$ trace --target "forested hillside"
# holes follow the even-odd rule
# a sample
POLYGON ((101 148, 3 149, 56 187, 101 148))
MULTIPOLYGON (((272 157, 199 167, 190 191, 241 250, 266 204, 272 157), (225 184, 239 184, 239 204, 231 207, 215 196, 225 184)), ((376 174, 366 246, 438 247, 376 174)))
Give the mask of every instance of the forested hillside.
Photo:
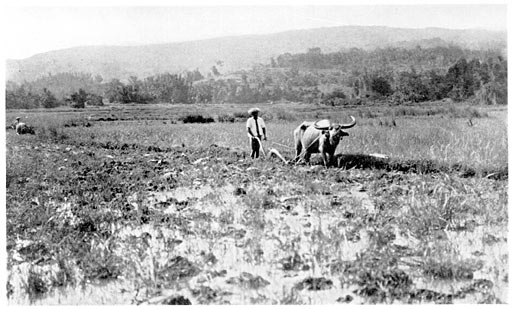
POLYGON ((192 71, 183 71, 179 74, 163 73, 141 78, 133 75, 126 82, 118 79, 105 80, 100 74, 80 73, 65 73, 49 74, 31 82, 18 83, 8 82, 6 89, 6 108, 49 108, 68 104, 78 108, 87 105, 101 105, 106 102, 137 103, 252 103, 285 100, 334 105, 371 103, 377 101, 384 101, 397 104, 408 102, 421 102, 449 98, 455 101, 469 100, 475 104, 506 104, 507 92, 507 61, 500 50, 484 49, 464 49, 454 45, 445 46, 404 48, 389 47, 368 51, 356 48, 340 52, 325 53, 319 48, 309 48, 306 52, 297 54, 285 53, 269 59, 267 64, 257 65, 251 69, 224 73, 214 64, 208 72, 192 71))
POLYGON ((426 48, 454 44, 463 48, 478 50, 496 49, 504 51, 506 47, 506 32, 475 29, 460 30, 437 28, 413 29, 372 26, 343 26, 312 29, 297 30, 263 35, 250 35, 226 37, 195 41, 135 46, 82 46, 38 54, 26 59, 8 60, 6 64, 6 73, 7 79, 15 82, 32 81, 50 73, 81 72, 95 75, 100 74, 106 81, 116 78, 126 82, 130 76, 137 76, 142 79, 147 77, 169 72, 174 73, 198 68, 203 74, 215 64, 222 73, 251 68, 253 65, 267 63, 270 58, 286 53, 296 54, 304 52, 313 47, 317 47, 327 54, 346 51, 353 47, 369 51, 391 47, 411 49, 419 46, 426 48))

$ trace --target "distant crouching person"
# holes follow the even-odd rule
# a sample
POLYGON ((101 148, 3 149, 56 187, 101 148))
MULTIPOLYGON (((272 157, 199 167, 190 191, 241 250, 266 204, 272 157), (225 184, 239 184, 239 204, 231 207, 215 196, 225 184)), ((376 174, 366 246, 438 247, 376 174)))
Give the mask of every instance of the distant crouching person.
POLYGON ((261 117, 258 117, 260 110, 259 108, 252 108, 247 112, 252 116, 247 121, 247 125, 246 125, 251 147, 251 158, 258 158, 261 144, 262 136, 264 141, 266 139, 266 129, 264 121, 261 117))
POLYGON ((31 127, 22 122, 20 122, 21 117, 17 117, 14 126, 17 135, 18 134, 34 134, 34 130, 33 127, 31 127))

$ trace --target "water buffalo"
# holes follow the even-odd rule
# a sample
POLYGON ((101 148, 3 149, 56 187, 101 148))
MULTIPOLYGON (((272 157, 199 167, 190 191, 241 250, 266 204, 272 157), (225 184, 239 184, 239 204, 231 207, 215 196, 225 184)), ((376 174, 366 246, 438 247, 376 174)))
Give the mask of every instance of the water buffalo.
POLYGON ((356 125, 356 121, 354 117, 350 116, 352 120, 351 123, 345 124, 333 124, 328 120, 322 120, 315 122, 304 122, 294 130, 294 137, 296 149, 296 160, 304 159, 308 163, 312 153, 320 153, 322 156, 324 165, 327 166, 332 165, 335 151, 337 146, 344 136, 348 136, 349 134, 342 130, 351 128, 356 125))

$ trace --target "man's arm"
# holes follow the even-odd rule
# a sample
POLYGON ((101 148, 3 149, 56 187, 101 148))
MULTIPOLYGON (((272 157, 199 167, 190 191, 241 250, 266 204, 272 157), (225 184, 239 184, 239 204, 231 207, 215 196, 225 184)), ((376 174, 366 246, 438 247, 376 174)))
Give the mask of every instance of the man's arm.
POLYGON ((260 123, 261 128, 263 133, 263 139, 265 140, 267 139, 266 132, 266 126, 264 120, 262 118, 258 118, 261 120, 260 123))

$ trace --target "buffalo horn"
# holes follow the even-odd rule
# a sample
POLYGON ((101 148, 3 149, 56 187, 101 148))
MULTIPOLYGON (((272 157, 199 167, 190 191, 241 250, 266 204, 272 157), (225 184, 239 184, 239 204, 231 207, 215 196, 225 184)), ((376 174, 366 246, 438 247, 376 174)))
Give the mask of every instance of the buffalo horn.
POLYGON ((352 120, 351 123, 347 124, 340 124, 340 128, 343 129, 348 129, 354 127, 356 125, 356 121, 354 117, 352 116, 350 116, 352 120))
POLYGON ((329 120, 325 119, 324 120, 320 120, 315 122, 314 125, 313 125, 315 129, 320 130, 327 130, 331 128, 331 122, 329 120))

